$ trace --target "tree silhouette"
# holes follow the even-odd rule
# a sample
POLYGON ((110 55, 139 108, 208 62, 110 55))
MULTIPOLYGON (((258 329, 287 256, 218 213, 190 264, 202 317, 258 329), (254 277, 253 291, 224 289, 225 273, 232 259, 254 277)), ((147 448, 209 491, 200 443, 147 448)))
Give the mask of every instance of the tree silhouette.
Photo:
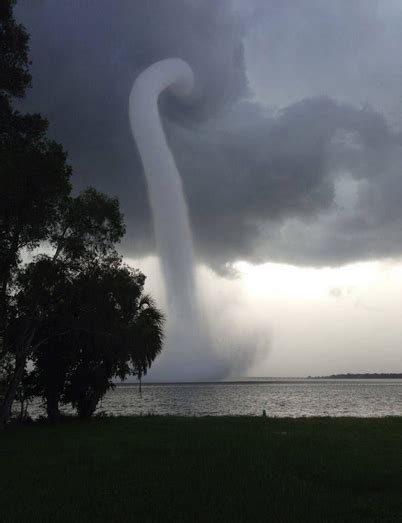
POLYGON ((22 399, 33 390, 45 399, 49 417, 58 418, 59 402, 72 403, 82 417, 91 416, 99 400, 113 384, 113 377, 140 376, 144 375, 162 348, 163 315, 143 291, 145 275, 124 265, 115 248, 125 231, 118 201, 90 187, 75 197, 71 196, 70 176, 72 172, 66 161, 67 156, 62 146, 47 137, 48 122, 37 114, 21 114, 12 108, 12 97, 23 97, 30 82, 27 32, 13 18, 13 1, 0 1, 0 396, 0 427, 4 426, 10 415, 17 392, 22 399), (23 263, 22 252, 43 246, 44 241, 52 251, 36 255, 31 263, 23 263), (35 371, 27 375, 25 370, 28 358, 35 363, 35 371))
POLYGON ((39 115, 23 115, 13 109, 11 103, 13 97, 22 97, 30 83, 28 52, 28 35, 23 27, 15 22, 13 15, 14 1, 3 0, 0 7, 0 351, 0 362, 3 370, 6 362, 9 369, 10 357, 14 360, 13 370, 4 389, 4 396, 0 409, 0 427, 9 416, 15 393, 23 375, 27 350, 33 331, 33 315, 28 316, 17 337, 10 338, 12 317, 15 313, 14 301, 14 283, 21 265, 21 252, 25 249, 32 249, 48 238, 51 226, 57 217, 59 207, 71 191, 69 180, 72 171, 66 163, 66 154, 61 145, 47 138, 47 121, 39 115))

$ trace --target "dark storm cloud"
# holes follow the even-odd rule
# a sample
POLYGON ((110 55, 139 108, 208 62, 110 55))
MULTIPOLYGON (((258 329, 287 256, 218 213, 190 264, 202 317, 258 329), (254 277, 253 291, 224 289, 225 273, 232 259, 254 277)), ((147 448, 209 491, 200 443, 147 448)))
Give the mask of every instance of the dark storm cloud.
POLYGON ((384 111, 394 120, 395 115, 402 117, 401 97, 402 73, 400 54, 402 43, 402 3, 398 0, 379 1, 375 0, 300 0, 296 2, 284 0, 255 0, 248 2, 238 0, 240 5, 247 4, 252 26, 246 45, 246 56, 252 80, 252 87, 256 90, 258 97, 273 105, 283 106, 300 99, 323 94, 357 105, 368 103, 374 106, 377 110, 384 111))
MULTIPOLYGON (((218 269, 237 259, 264 261, 272 259, 313 264, 334 263, 400 253, 402 214, 399 203, 402 197, 400 150, 401 139, 381 114, 367 107, 363 109, 320 96, 293 103, 273 115, 258 104, 245 101, 248 91, 242 44, 248 25, 233 12, 229 1, 197 0, 158 0, 148 2, 92 0, 71 2, 27 1, 21 3, 18 12, 31 34, 34 86, 26 107, 49 116, 52 134, 67 146, 75 171, 76 186, 81 187, 89 183, 119 196, 127 221, 126 253, 135 256, 153 251, 150 219, 142 170, 130 135, 127 112, 128 94, 138 72, 155 61, 171 56, 179 56, 188 61, 195 70, 197 87, 190 105, 181 106, 167 96, 161 104, 168 138, 183 177, 199 256, 218 269), (337 183, 346 172, 360 187, 353 210, 344 211, 336 202, 337 183)), ((278 24, 285 29, 295 26, 290 10, 284 19, 283 11, 274 9, 267 20, 272 29, 278 12, 278 24)), ((333 31, 340 35, 347 12, 336 8, 335 27, 330 36, 336 42, 333 31)), ((325 9, 311 11, 310 19, 325 18, 325 9)), ((273 59, 280 65, 280 38, 279 34, 273 59)), ((356 19, 364 9, 359 2, 352 11, 356 19)), ((333 8, 327 15, 334 17, 333 8)))
MULTIPOLYGON (((398 168, 402 165, 399 156, 402 139, 389 128, 383 116, 368 108, 357 109, 347 104, 340 104, 326 97, 320 97, 293 104, 273 116, 266 113, 257 105, 248 103, 239 104, 218 122, 209 121, 193 130, 176 127, 168 133, 181 170, 193 210, 193 221, 202 255, 217 267, 234 259, 245 259, 261 262, 271 259, 314 264, 349 261, 354 258, 382 255, 381 241, 366 249, 361 244, 360 235, 367 230, 376 235, 383 219, 381 213, 390 214, 390 203, 377 193, 377 187, 393 191, 394 217, 402 215, 396 203, 402 197, 402 179, 398 168), (326 233, 317 246, 307 234, 294 251, 281 232, 283 227, 289 220, 298 219, 305 227, 335 211, 337 219, 327 224, 326 233), (351 215, 345 216, 335 200, 338 179, 346 174, 366 186, 366 197, 361 194, 351 215), (377 194, 376 205, 367 202, 371 194, 377 194), (267 232, 266 241, 261 241, 261 229, 267 232), (394 180, 391 190, 389 182, 393 175, 394 180)), ((392 236, 385 238, 382 230, 383 239, 392 245, 392 236)), ((394 245, 395 252, 399 252, 399 245, 394 245)))

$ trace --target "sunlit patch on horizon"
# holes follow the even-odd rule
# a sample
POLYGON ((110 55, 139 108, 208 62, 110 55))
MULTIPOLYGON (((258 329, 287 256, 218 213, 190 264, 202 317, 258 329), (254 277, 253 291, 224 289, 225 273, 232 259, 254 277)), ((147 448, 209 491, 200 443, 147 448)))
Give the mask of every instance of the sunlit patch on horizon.
POLYGON ((308 268, 276 263, 267 263, 260 265, 254 265, 244 261, 239 261, 233 264, 235 269, 239 272, 241 280, 249 293, 256 297, 262 297, 268 295, 274 295, 296 301, 310 301, 322 299, 335 294, 339 297, 344 294, 351 294, 354 288, 363 288, 367 289, 376 285, 380 279, 387 275, 398 279, 402 282, 402 264, 375 261, 356 263, 334 268, 308 268), (333 292, 337 288, 340 292, 333 292))
MULTIPOLYGON (((197 265, 197 277, 206 313, 218 342, 218 350, 233 363, 233 372, 246 376, 296 376, 312 374, 320 375, 340 372, 391 371, 400 368, 400 309, 402 305, 402 260, 377 260, 329 268, 310 268, 274 263, 255 265, 242 261, 234 262, 228 278, 216 273, 206 265, 197 265), (263 347, 257 347, 263 339, 263 347)), ((140 259, 126 259, 127 263, 142 270, 147 276, 146 291, 153 294, 163 310, 165 297, 158 259, 155 255, 140 259)), ((150 375, 155 378, 154 369, 150 375)))
MULTIPOLYGON (((252 297, 258 298, 271 297, 284 298, 296 301, 314 301, 330 297, 335 298, 351 295, 358 289, 368 292, 379 287, 402 285, 402 260, 377 260, 355 263, 337 267, 328 267, 316 268, 277 263, 267 263, 256 265, 240 260, 230 264, 230 278, 221 277, 204 265, 198 265, 197 278, 201 287, 206 280, 220 280, 225 283, 225 288, 232 287, 241 288, 252 297)), ((150 292, 154 292, 164 300, 160 270, 159 261, 156 255, 138 259, 125 258, 126 262, 133 267, 138 267, 148 275, 147 284, 150 292)))

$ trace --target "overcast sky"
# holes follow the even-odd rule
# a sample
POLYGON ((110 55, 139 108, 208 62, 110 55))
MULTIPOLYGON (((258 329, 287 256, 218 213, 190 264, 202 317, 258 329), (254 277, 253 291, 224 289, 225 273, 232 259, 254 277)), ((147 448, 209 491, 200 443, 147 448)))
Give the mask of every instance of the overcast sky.
MULTIPOLYGON (((402 285, 402 58, 402 3, 397 0, 301 0, 297 3, 284 0, 155 0, 151 2, 92 0, 19 0, 17 15, 31 34, 33 86, 23 109, 40 112, 49 118, 51 135, 67 147, 77 189, 90 184, 119 197, 127 221, 127 235, 122 247, 127 258, 141 267, 148 276, 149 289, 164 303, 163 286, 158 268, 142 168, 130 134, 127 109, 129 91, 137 73, 155 61, 172 55, 186 59, 196 73, 196 88, 191 103, 183 105, 166 96, 160 103, 167 135, 181 173, 188 202, 199 269, 200 284, 211 318, 220 313, 220 324, 211 326, 217 339, 225 339, 220 348, 231 374, 272 375, 294 375, 375 371, 402 371, 402 327, 400 320, 402 285)), ((156 365, 155 378, 168 377, 167 352, 156 365)))

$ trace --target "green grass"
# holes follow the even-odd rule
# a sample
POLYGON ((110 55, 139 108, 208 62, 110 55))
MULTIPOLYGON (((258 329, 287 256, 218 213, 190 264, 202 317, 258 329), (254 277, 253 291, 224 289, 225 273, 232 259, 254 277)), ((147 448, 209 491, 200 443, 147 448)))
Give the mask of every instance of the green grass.
POLYGON ((73 420, 54 426, 39 424, 29 427, 10 428, 0 434, 0 522, 114 521, 163 522, 239 522, 358 522, 363 521, 402 522, 402 418, 364 419, 290 419, 210 417, 206 418, 136 417, 130 418, 100 418, 85 422, 73 420))

